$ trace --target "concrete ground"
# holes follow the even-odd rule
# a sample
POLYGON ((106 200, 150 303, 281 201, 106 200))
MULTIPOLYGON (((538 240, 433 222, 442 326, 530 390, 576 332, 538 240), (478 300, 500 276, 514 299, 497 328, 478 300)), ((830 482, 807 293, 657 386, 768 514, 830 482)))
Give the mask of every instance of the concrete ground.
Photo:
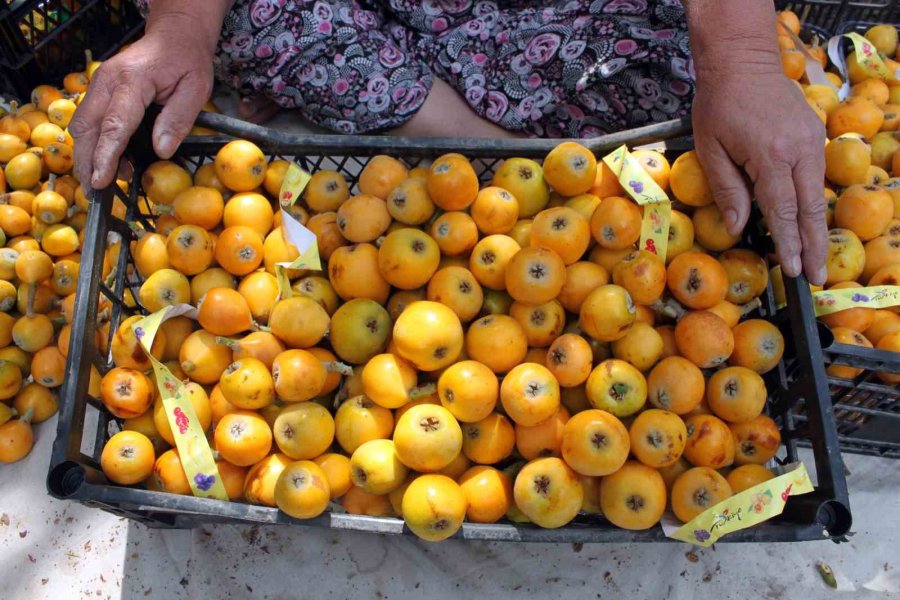
POLYGON ((705 551, 682 544, 573 545, 448 542, 432 545, 407 536, 386 536, 300 527, 208 526, 190 531, 156 531, 95 509, 48 497, 44 484, 56 419, 36 427, 36 448, 24 461, 0 468, 0 599, 203 599, 438 598, 514 598, 526 595, 572 599, 623 598, 694 598, 697 594, 716 599, 846 598, 854 600, 900 598, 900 519, 895 509, 900 491, 899 462, 867 457, 847 456, 855 534, 848 543, 838 545, 828 541, 797 544, 719 544, 705 551), (825 586, 815 566, 820 560, 830 565, 837 576, 838 591, 825 586))

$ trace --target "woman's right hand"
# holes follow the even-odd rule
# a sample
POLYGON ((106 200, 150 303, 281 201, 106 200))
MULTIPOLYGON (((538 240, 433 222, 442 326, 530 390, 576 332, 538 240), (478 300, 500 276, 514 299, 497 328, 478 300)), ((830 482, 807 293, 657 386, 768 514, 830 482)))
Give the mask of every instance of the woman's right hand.
POLYGON ((146 108, 155 101, 164 107, 153 126, 152 140, 155 153, 162 158, 170 158, 191 129, 197 115, 210 96, 213 82, 213 56, 222 20, 215 15, 197 17, 180 10, 165 10, 167 4, 182 4, 177 2, 156 0, 151 11, 145 36, 124 51, 104 62, 94 75, 86 95, 76 112, 69 126, 74 142, 75 173, 85 189, 106 187, 114 181, 121 156, 130 137, 142 121, 146 108))

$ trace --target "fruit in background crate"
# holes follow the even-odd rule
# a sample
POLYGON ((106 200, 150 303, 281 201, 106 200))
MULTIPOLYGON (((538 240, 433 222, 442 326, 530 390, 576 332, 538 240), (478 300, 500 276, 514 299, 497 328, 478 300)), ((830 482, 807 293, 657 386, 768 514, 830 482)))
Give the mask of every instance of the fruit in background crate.
MULTIPOLYGON (((900 351, 900 332, 893 332, 885 335, 879 340, 876 346, 877 350, 884 350, 896 353, 900 351)), ((878 372, 877 375, 884 383, 896 385, 900 382, 900 374, 885 372, 878 372)))
POLYGON ((8 420, 0 425, 0 462, 11 463, 23 459, 31 450, 34 443, 34 436, 31 424, 32 414, 27 412, 18 418, 8 420))

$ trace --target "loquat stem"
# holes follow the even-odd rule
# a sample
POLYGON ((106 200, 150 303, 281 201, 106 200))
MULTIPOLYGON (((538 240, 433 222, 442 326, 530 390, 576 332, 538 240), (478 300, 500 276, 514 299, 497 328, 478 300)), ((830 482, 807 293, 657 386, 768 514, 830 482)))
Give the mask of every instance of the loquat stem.
POLYGON ((0 205, 5 205, 9 203, 9 194, 7 193, 3 193, 1 194, 0 195, 0 205))
POLYGON ((387 237, 383 235, 381 236, 380 236, 373 242, 376 247, 380 248, 383 244, 386 238, 387 237))
POLYGON ((338 373, 342 375, 349 376, 353 374, 353 367, 344 363, 337 361, 323 361, 323 365, 325 366, 327 372, 334 373, 338 373))
POLYGON ((139 241, 143 236, 149 233, 135 221, 130 221, 126 224, 139 241))
POLYGON ((434 383, 426 383, 428 384, 423 384, 411 389, 408 394, 410 400, 415 400, 429 395, 435 393, 437 389, 437 385, 434 383))
POLYGON ((677 320, 681 318, 687 311, 679 304, 673 300, 663 301, 658 299, 649 305, 657 314, 663 316, 677 320))
POLYGON ((34 415, 34 407, 30 406, 26 411, 20 418, 20 420, 25 422, 30 423, 34 415))
POLYGON ((748 315, 761 306, 761 302, 758 297, 753 299, 747 303, 741 306, 741 316, 743 317, 748 315))
POLYGON ((234 339, 220 336, 216 336, 215 341, 217 344, 227 346, 231 351, 236 351, 240 349, 240 345, 239 341, 234 339))
POLYGON ((98 313, 97 318, 98 323, 104 323, 110 319, 110 308, 105 308, 98 313))
POLYGON ((90 49, 86 49, 85 52, 85 68, 86 72, 89 66, 93 61, 92 51, 90 49))
POLYGON ((48 190, 53 191, 55 191, 55 187, 57 175, 55 173, 51 173, 48 178, 48 190))

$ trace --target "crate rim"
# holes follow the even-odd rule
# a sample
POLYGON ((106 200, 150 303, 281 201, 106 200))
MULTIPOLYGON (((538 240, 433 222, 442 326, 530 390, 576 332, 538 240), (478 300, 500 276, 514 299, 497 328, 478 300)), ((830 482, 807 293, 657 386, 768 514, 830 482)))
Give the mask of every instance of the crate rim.
MULTIPOLYGON (((251 512, 258 515, 271 511, 262 521, 266 523, 291 523, 313 525, 331 524, 332 512, 312 521, 296 521, 268 507, 222 502, 116 486, 90 480, 92 476, 80 463, 69 459, 75 397, 86 395, 87 379, 77 375, 90 365, 90 358, 86 355, 87 333, 96 317, 96 302, 90 302, 100 288, 97 280, 92 291, 92 268, 80 272, 69 354, 56 439, 53 446, 47 481, 48 492, 56 498, 76 500, 137 519, 152 519, 152 508, 135 499, 159 499, 159 505, 183 514, 162 526, 179 527, 220 520, 232 522, 251 512)), ((803 512, 815 515, 813 522, 772 521, 722 538, 722 542, 842 540, 852 524, 847 488, 837 443, 838 439, 830 400, 824 375, 824 364, 814 318, 790 322, 795 335, 812 341, 809 355, 797 357, 805 368, 804 388, 821 400, 808 400, 809 421, 820 428, 823 438, 812 445, 817 465, 827 465, 828 469, 817 469, 819 486, 828 487, 825 499, 816 493, 795 497, 785 510, 785 515, 803 512)), ((264 151, 274 154, 368 156, 382 152, 388 147, 399 154, 425 153, 435 155, 456 150, 472 158, 526 156, 541 156, 562 140, 497 140, 486 138, 432 138, 287 134, 218 114, 202 114, 197 124, 258 143, 264 151)), ((507 523, 490 526, 465 523, 460 538, 557 542, 666 541, 659 525, 641 535, 609 526, 590 528, 581 523, 553 531, 507 523)), ((597 154, 625 144, 635 145, 661 141, 689 132, 689 121, 684 119, 581 141, 597 154)), ((92 264, 101 264, 104 240, 98 239, 102 221, 110 208, 114 194, 111 188, 92 191, 82 256, 92 264)), ((805 277, 784 280, 789 303, 797 306, 801 315, 813 315, 812 300, 805 277)), ((373 530, 371 519, 384 523, 391 533, 410 533, 397 519, 367 518, 354 525, 352 520, 334 528, 373 530)), ((213 136, 185 140, 181 153, 190 153, 229 141, 229 137, 213 136)), ((130 146, 135 156, 153 156, 149 144, 149 118, 142 126, 144 134, 130 146)))

